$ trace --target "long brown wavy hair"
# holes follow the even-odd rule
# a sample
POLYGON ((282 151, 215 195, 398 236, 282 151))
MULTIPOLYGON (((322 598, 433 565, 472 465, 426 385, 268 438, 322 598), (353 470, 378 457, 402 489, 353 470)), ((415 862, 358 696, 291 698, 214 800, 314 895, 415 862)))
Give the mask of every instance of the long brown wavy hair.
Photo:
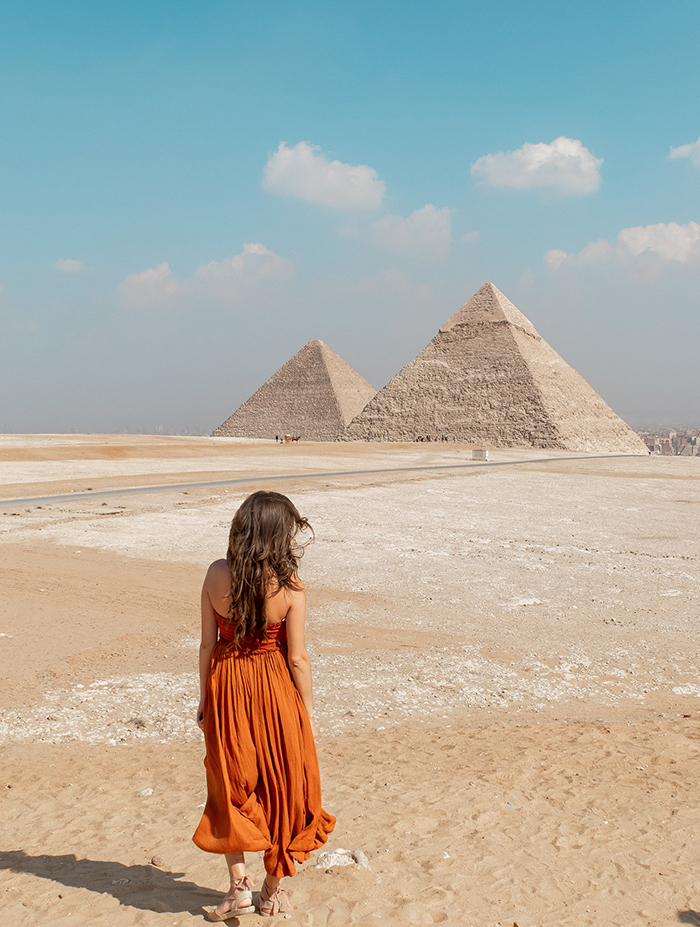
POLYGON ((231 601, 228 618, 235 626, 234 646, 239 649, 246 638, 261 642, 266 639, 267 618, 265 612, 265 601, 272 582, 274 595, 284 588, 299 589, 297 573, 299 559, 303 555, 305 544, 298 543, 296 539, 300 531, 309 530, 313 539, 313 530, 307 519, 301 516, 291 501, 281 493, 259 490, 246 498, 233 517, 226 560, 231 574, 231 601))

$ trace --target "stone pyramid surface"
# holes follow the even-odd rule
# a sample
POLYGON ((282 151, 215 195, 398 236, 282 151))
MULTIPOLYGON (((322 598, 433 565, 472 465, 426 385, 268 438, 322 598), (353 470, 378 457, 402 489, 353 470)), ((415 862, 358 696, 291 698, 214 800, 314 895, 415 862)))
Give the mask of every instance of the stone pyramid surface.
POLYGON ((538 333, 530 321, 491 283, 486 284, 444 324, 432 341, 373 398, 342 434, 342 440, 412 442, 420 435, 448 435, 451 440, 494 447, 541 447, 587 452, 647 453, 645 445, 573 368, 568 365, 538 333))
POLYGON ((290 434, 306 440, 327 441, 334 440, 375 394, 375 389, 321 340, 313 340, 308 343, 284 365, 249 399, 213 432, 214 436, 270 438, 290 434))

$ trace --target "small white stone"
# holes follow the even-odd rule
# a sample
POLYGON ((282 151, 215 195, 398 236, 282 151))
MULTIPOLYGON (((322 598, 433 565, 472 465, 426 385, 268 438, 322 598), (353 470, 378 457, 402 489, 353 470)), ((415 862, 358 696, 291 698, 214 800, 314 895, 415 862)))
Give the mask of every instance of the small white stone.
POLYGON ((319 854, 316 868, 329 869, 335 867, 347 866, 355 863, 349 852, 342 849, 337 849, 332 851, 319 854))
POLYGON ((351 856, 354 862, 359 866, 369 869, 369 861, 367 855, 363 851, 359 850, 354 850, 351 852, 351 856))

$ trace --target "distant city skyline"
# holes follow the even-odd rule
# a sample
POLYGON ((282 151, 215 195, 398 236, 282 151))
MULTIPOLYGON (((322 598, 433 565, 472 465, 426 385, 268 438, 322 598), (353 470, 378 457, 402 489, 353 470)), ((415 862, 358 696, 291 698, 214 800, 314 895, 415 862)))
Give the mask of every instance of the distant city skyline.
POLYGON ((446 320, 489 279, 528 316, 545 340, 632 426, 700 426, 700 121, 693 91, 700 79, 699 6, 694 2, 590 4, 417 2, 282 2, 265 8, 207 0, 194 4, 126 0, 118 6, 32 1, 0 12, 0 109, 3 119, 0 285, 0 431, 211 431, 308 341, 320 338, 379 390, 423 348, 446 320))

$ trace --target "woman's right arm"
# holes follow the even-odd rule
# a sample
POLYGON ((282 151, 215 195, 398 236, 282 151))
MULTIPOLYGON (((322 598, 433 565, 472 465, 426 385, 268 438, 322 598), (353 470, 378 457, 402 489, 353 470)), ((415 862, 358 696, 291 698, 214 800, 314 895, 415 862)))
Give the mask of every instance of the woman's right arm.
POLYGON ((197 711, 197 723, 203 730, 203 723, 202 714, 206 684, 210 666, 212 652, 218 638, 218 627, 214 610, 209 594, 215 571, 218 572, 218 564, 212 564, 209 569, 202 588, 201 597, 201 638, 199 652, 200 699, 197 711))
POLYGON ((288 590, 287 594, 291 601, 286 617, 288 656, 288 664, 295 685, 298 691, 309 718, 313 737, 316 738, 316 732, 313 709, 312 681, 310 659, 306 648, 304 631, 305 623, 306 598, 304 589, 300 582, 300 588, 296 590, 288 590))

